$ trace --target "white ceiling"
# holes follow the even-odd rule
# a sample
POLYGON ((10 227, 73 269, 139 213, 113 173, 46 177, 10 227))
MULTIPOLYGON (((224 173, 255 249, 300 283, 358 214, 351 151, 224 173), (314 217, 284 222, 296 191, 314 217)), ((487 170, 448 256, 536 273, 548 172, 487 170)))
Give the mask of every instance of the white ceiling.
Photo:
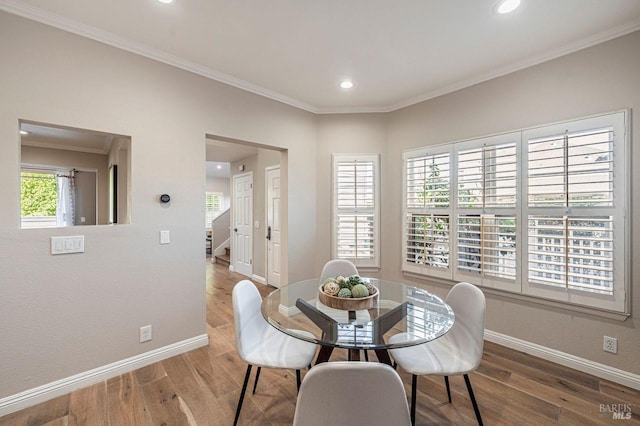
POLYGON ((224 162, 220 162, 206 161, 206 176, 209 178, 225 179, 229 179, 231 175, 230 172, 230 163, 224 162))
POLYGON ((169 5, 153 0, 82 0, 0 0, 1 9, 105 42, 316 113, 343 112, 390 111, 538 63, 640 29, 640 0, 523 0, 520 8, 510 15, 497 15, 491 12, 498 0, 176 0, 169 5), (345 78, 351 78, 356 85, 349 92, 339 88, 337 83, 345 78))
POLYGON ((54 126, 25 122, 20 122, 20 130, 28 132, 25 136, 21 134, 21 143, 22 145, 73 151, 108 155, 113 140, 116 135, 109 134, 93 131, 54 126))

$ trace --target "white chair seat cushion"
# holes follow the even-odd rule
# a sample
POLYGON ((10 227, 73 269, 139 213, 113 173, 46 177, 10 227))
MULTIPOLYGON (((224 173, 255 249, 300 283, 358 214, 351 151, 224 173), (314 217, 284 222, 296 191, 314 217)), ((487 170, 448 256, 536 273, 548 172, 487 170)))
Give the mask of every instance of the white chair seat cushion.
MULTIPOLYGON (((245 355, 244 359, 247 363, 264 367, 271 368, 302 369, 307 367, 312 361, 316 351, 317 345, 289 336, 271 326, 265 328, 264 333, 260 338, 260 342, 252 348, 250 352, 245 355)), ((313 334, 300 330, 296 330, 296 334, 305 335, 313 339, 313 334)))
MULTIPOLYGON (((410 374, 419 375, 454 375, 465 374, 474 370, 477 366, 474 362, 465 357, 463 351, 452 343, 446 335, 431 342, 405 348, 393 349, 389 351, 394 359, 401 368, 410 374)), ((402 341, 406 341, 406 332, 392 336, 389 340, 390 344, 402 341)))

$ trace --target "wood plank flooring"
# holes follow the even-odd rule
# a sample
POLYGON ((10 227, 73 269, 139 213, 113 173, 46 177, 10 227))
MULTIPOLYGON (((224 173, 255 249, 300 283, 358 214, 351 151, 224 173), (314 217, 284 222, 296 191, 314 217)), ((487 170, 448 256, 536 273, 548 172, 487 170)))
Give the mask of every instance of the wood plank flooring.
MULTIPOLYGON (((235 348, 231 294, 233 285, 243 277, 229 272, 227 267, 207 262, 207 331, 210 338, 208 346, 168 359, 0 418, 0 425, 126 425, 232 425, 246 366, 238 357, 235 348)), ((607 424, 640 425, 640 392, 491 343, 486 343, 482 365, 470 376, 485 425, 590 425, 607 424), (600 404, 624 404, 632 410, 632 419, 612 421, 612 413, 601 413, 600 404)), ((287 425, 292 423, 296 398, 295 371, 264 369, 255 395, 247 394, 239 421, 243 425, 287 425)), ((450 377, 453 404, 448 404, 444 382, 441 377, 419 377, 416 424, 459 425, 475 425, 476 420, 462 377, 450 377)), ((335 350, 331 360, 345 360, 347 351, 335 350)), ((400 370, 409 395, 411 377, 400 370)), ((263 296, 272 291, 268 287, 258 285, 263 296)))

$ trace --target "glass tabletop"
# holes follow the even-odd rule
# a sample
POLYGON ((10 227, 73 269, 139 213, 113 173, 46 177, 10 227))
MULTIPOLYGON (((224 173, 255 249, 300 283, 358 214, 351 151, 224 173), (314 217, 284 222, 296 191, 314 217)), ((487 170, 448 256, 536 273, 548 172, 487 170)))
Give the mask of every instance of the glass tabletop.
POLYGON ((378 301, 371 309, 354 311, 341 310, 328 307, 318 300, 319 279, 311 279, 290 284, 274 291, 262 301, 262 315, 273 326, 284 333, 303 340, 326 346, 354 349, 389 349, 416 345, 433 340, 447 333, 451 328, 455 320, 453 310, 440 298, 422 289, 396 282, 370 278, 362 278, 365 282, 370 283, 378 289, 378 301), (403 336, 392 344, 387 343, 390 337, 396 335, 403 336))

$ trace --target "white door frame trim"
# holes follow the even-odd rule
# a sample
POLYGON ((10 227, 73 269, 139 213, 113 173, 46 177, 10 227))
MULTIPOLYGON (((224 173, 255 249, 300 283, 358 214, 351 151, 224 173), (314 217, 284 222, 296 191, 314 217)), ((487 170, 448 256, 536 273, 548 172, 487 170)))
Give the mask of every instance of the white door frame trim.
MULTIPOLYGON (((268 185, 268 172, 276 169, 280 170, 281 166, 278 164, 274 165, 265 167, 265 178, 264 180, 265 200, 264 199, 265 204, 264 215, 265 233, 268 225, 268 194, 269 190, 268 185)), ((269 285, 268 251, 268 247, 269 241, 265 238, 265 253, 264 257, 265 273, 265 284, 269 285)))

